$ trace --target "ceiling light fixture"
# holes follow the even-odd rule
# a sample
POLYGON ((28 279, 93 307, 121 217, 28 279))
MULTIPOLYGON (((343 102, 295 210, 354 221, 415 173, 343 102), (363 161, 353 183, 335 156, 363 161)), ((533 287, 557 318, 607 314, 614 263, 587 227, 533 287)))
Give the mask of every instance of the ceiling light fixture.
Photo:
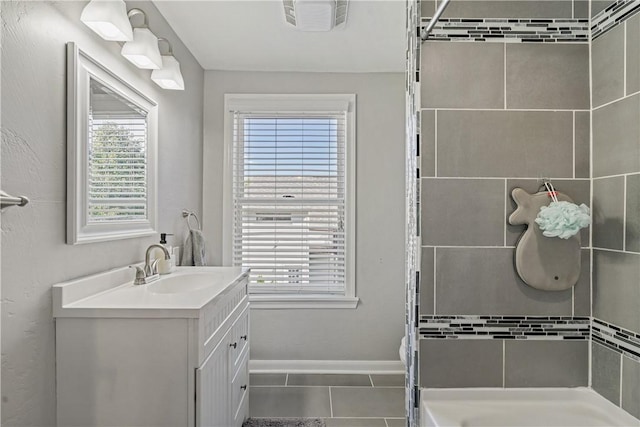
POLYGON ((91 0, 84 8, 80 17, 81 21, 104 39, 110 41, 129 41, 133 39, 133 34, 131 25, 127 15, 126 5, 123 0, 91 0))
POLYGON ((180 70, 180 65, 173 55, 172 46, 168 40, 164 38, 158 38, 158 42, 164 41, 168 46, 168 54, 161 56, 162 60, 162 68, 160 69, 152 70, 151 79, 162 88, 172 90, 184 90, 185 87, 183 77, 180 70))
POLYGON ((158 69, 162 68, 163 63, 158 45, 158 38, 148 29, 148 20, 146 15, 141 9, 131 9, 128 13, 129 18, 142 13, 144 18, 144 22, 142 26, 133 28, 133 39, 125 43, 120 53, 127 59, 139 68, 144 69, 158 69))
POLYGON ((323 31, 329 31, 336 26, 346 22, 348 6, 348 0, 283 0, 284 9, 286 21, 302 31, 312 31, 316 32, 323 31))

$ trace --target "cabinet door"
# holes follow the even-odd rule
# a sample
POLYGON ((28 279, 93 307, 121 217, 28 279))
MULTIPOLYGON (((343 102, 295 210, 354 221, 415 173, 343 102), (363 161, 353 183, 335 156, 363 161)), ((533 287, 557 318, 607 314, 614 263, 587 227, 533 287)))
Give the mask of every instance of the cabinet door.
POLYGON ((249 389, 248 391, 249 377, 248 364, 249 352, 245 351, 234 378, 232 380, 231 386, 233 426, 236 427, 241 427, 243 423, 248 416, 248 411, 249 389))
POLYGON ((229 369, 229 334, 228 332, 205 361, 200 368, 196 369, 196 427, 228 427, 232 424, 230 407, 231 405, 229 393, 230 374, 229 369))

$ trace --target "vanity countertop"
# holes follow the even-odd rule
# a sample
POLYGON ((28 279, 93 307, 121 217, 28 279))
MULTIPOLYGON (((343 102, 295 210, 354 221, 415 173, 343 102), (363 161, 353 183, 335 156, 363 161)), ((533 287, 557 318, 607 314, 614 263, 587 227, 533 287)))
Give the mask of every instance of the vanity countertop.
POLYGON ((133 285, 134 270, 125 267, 53 285, 53 313, 56 318, 70 317, 153 318, 196 318, 203 307, 223 297, 233 286, 248 275, 248 270, 241 267, 178 267, 174 273, 161 276, 161 280, 145 285, 133 285))

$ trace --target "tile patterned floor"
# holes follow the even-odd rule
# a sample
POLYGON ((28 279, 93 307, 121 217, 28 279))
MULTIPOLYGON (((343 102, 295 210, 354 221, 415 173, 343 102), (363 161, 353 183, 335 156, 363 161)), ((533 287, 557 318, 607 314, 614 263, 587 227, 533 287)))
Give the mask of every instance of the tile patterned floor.
POLYGON ((404 408, 404 375, 327 374, 250 374, 250 417, 317 417, 326 419, 327 427, 406 427, 404 408))

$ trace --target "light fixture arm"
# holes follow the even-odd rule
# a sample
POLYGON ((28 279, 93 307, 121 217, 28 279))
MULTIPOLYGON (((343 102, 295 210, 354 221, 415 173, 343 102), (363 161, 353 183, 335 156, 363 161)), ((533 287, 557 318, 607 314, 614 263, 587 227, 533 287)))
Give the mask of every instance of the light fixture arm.
MULTIPOLYGON (((158 37, 158 44, 160 47, 160 42, 164 42, 166 43, 168 48, 168 52, 166 55, 168 55, 173 56, 173 52, 171 43, 165 38, 161 37, 158 37)), ((165 55, 165 54, 160 53, 163 55, 165 55)))
POLYGON ((131 20, 132 17, 140 14, 144 17, 143 25, 141 26, 133 27, 136 28, 149 28, 149 25, 148 18, 145 12, 140 9, 136 8, 132 8, 134 9, 130 9, 127 13, 127 17, 131 20))

